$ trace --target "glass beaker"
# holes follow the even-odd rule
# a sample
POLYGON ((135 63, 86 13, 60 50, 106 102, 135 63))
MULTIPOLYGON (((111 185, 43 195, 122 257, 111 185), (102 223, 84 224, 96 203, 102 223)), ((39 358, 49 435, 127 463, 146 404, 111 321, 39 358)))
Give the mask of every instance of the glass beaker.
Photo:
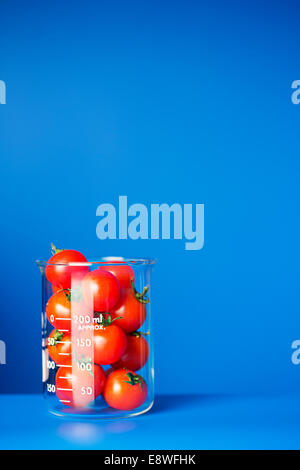
POLYGON ((155 259, 130 259, 109 257, 95 261, 52 264, 46 261, 37 261, 42 277, 42 352, 43 374, 43 393, 51 413, 61 416, 84 416, 90 418, 120 418, 138 415, 147 411, 152 407, 154 398, 153 344, 150 323, 150 276, 155 259), (53 270, 61 276, 68 279, 68 288, 63 287, 58 283, 53 283, 53 270))

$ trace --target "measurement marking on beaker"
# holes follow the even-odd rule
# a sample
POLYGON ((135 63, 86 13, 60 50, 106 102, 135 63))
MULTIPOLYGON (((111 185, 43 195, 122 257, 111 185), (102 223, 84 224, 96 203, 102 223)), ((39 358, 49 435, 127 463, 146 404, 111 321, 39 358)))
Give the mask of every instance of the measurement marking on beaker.
POLYGON ((72 377, 68 377, 64 376, 65 377, 60 377, 60 379, 72 380, 72 377))
POLYGON ((58 331, 64 332, 68 332, 70 330, 65 329, 61 329, 58 331))
POLYGON ((71 321, 71 318, 61 318, 57 317, 56 320, 62 320, 71 321))
POLYGON ((60 401, 64 403, 71 403, 71 401, 69 400, 65 400, 61 399, 60 401))
POLYGON ((57 364, 58 367, 61 367, 72 368, 72 365, 63 365, 57 364))
POLYGON ((56 341, 57 344, 69 344, 72 342, 70 341, 56 341))
POLYGON ((72 389, 66 388, 57 388, 57 390, 64 391, 74 391, 72 389))
POLYGON ((57 353, 60 355, 66 355, 64 356, 69 355, 72 353, 57 353))

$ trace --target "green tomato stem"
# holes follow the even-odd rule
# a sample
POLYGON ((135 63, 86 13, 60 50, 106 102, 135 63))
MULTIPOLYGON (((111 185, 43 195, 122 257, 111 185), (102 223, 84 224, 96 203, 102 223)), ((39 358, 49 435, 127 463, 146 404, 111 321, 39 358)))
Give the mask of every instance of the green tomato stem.
POLYGON ((137 290, 134 284, 134 282, 132 278, 130 281, 133 292, 136 299, 137 300, 141 303, 144 304, 146 304, 150 302, 150 299, 145 297, 147 294, 149 290, 149 286, 146 286, 144 287, 142 292, 140 294, 137 290))

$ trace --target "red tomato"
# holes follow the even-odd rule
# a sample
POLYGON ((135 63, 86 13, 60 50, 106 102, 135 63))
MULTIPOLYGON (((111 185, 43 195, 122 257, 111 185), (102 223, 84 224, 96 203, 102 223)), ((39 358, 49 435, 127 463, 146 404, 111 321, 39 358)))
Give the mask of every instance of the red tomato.
POLYGON ((106 377, 102 368, 96 365, 92 365, 92 371, 83 370, 76 369, 73 373, 73 369, 60 367, 56 374, 56 393, 58 398, 64 405, 81 407, 89 404, 100 395, 104 387, 106 377))
POLYGON ((114 324, 120 327, 128 333, 133 332, 137 330, 141 327, 145 320, 146 316, 146 306, 142 303, 137 300, 134 293, 132 289, 126 289, 122 294, 121 298, 117 306, 110 311, 112 318, 121 317, 120 319, 114 320, 114 324))
POLYGON ((120 360, 113 364, 113 369, 118 369, 125 368, 133 371, 137 371, 143 367, 147 361, 149 356, 149 346, 147 341, 139 332, 127 335, 127 348, 125 352, 122 356, 120 360))
POLYGON ((53 293, 54 293, 58 292, 62 290, 61 287, 53 285, 51 286, 52 288, 53 293))
POLYGON ((113 367, 109 367, 109 368, 105 370, 105 374, 107 378, 108 376, 108 375, 112 373, 114 371, 113 367))
POLYGON ((127 345, 127 339, 125 334, 121 328, 112 324, 108 326, 102 326, 102 328, 94 331, 94 363, 104 365, 109 365, 119 360, 124 353, 126 349, 127 345))
POLYGON ((107 404, 113 408, 121 410, 131 410, 136 408, 143 404, 147 397, 147 386, 143 378, 131 371, 124 369, 119 369, 109 374, 106 381, 103 394, 107 404))
POLYGON ((63 333, 58 330, 53 330, 48 338, 47 345, 49 355, 52 360, 58 365, 71 365, 72 358, 71 335, 63 333))
POLYGON ((120 288, 119 283, 115 277, 109 272, 99 268, 88 273, 84 278, 82 282, 82 290, 84 299, 87 305, 93 304, 94 310, 98 312, 107 312, 116 305, 120 297, 120 288))
MULTIPOLYGON (((109 263, 107 266, 101 266, 99 269, 108 271, 116 277, 119 283, 121 288, 130 288, 131 286, 131 279, 133 283, 134 282, 135 276, 133 269, 128 265, 124 263, 125 264, 113 264, 111 265, 110 263, 114 263, 114 261, 109 261, 109 263)), ((120 261, 115 261, 115 263, 123 263, 120 261)))
POLYGON ((71 281, 76 280, 81 280, 84 275, 89 271, 89 266, 67 266, 66 263, 83 263, 87 261, 84 255, 78 251, 74 250, 63 250, 59 251, 54 246, 54 250, 57 252, 48 260, 45 271, 46 276, 48 280, 53 286, 58 287, 62 289, 71 289, 71 281))
POLYGON ((59 330, 67 331, 71 331, 71 303, 68 297, 68 291, 59 290, 50 297, 46 306, 46 314, 49 321, 53 327, 59 330))

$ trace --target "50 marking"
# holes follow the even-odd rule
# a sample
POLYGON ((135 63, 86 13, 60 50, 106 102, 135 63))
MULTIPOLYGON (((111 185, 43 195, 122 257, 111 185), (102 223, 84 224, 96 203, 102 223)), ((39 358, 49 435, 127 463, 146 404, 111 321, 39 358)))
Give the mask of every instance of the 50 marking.
MULTIPOLYGON (((83 396, 87 395, 88 396, 92 396, 94 392, 94 391, 93 387, 89 386, 82 386, 80 390, 80 394, 83 396)), ((53 384, 47 383, 47 392, 55 394, 56 392, 56 388, 55 384, 53 384)), ((64 390, 70 392, 74 391, 73 390, 68 388, 58 388, 58 390, 64 390)))

